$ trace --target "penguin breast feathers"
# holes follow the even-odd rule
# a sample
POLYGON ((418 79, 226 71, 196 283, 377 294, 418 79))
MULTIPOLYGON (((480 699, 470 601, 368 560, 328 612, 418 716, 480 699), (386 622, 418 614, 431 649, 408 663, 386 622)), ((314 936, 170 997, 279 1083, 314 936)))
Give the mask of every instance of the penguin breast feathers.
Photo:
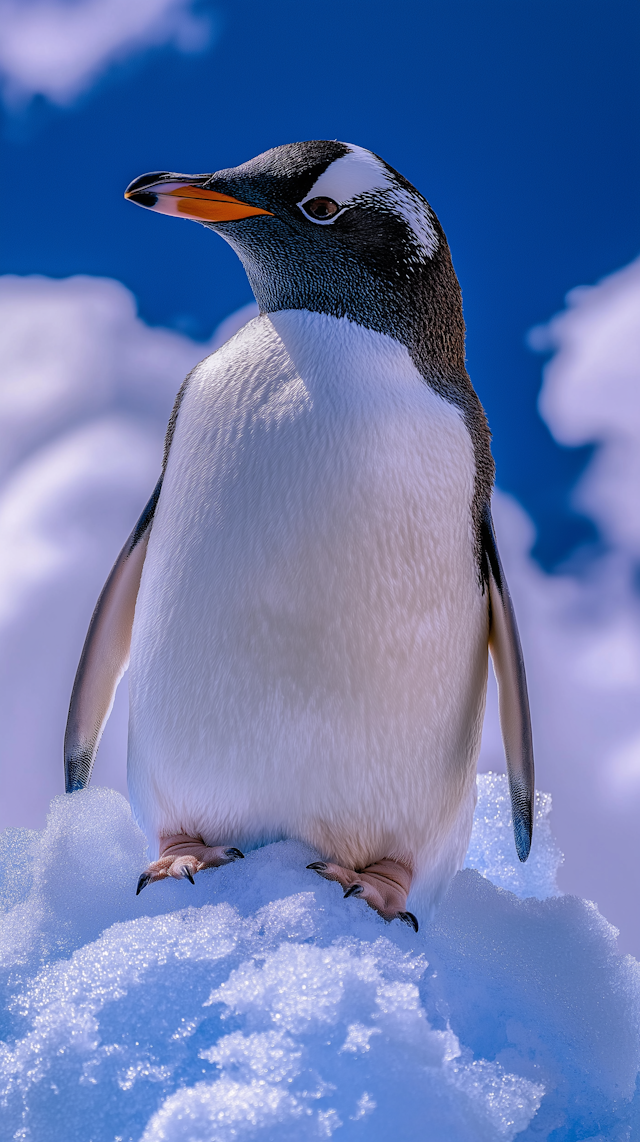
MULTIPOLYGON (((322 851, 343 817, 351 820, 347 848, 339 857, 362 863, 385 842, 414 856, 425 844, 424 801, 448 799, 436 775, 453 766, 462 781, 479 729, 486 673, 487 608, 478 581, 470 506, 474 487, 472 445, 460 412, 426 386, 402 345, 343 319, 291 310, 258 318, 194 372, 183 396, 138 597, 131 664, 132 708, 131 774, 149 832, 173 834, 185 826, 185 774, 190 774, 199 800, 199 832, 211 836, 211 818, 241 846, 301 832, 322 851), (414 792, 402 809, 402 827, 389 831, 394 784, 398 779, 414 792), (165 792, 162 809, 138 788, 138 772, 149 772, 165 792)), ((474 794, 467 774, 466 817, 474 794)))

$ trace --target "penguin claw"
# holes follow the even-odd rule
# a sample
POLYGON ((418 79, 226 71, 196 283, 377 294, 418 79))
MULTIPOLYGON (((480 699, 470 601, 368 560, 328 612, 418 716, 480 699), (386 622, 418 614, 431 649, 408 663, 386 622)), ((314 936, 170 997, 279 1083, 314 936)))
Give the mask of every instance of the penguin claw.
POLYGON ((346 899, 353 896, 358 896, 362 895, 364 891, 364 887, 360 884, 354 884, 348 888, 344 893, 343 899, 346 899))
POLYGON ((397 918, 404 923, 413 928, 414 932, 418 933, 419 929, 418 921, 414 914, 407 911, 397 913, 397 918))
POLYGON ((177 880, 186 879, 194 886, 195 875, 203 869, 219 867, 244 858, 244 854, 236 847, 224 848, 220 846, 209 847, 204 844, 201 838, 191 837, 186 834, 179 834, 169 837, 160 838, 160 856, 157 861, 152 862, 139 878, 136 892, 137 896, 147 884, 169 878, 177 880))
POLYGON ((418 921, 412 913, 404 911, 412 877, 411 869, 405 864, 393 858, 385 858, 362 868, 354 869, 323 861, 314 861, 306 867, 316 872, 324 879, 336 882, 342 887, 344 900, 352 897, 363 900, 388 923, 398 918, 418 932, 418 921))

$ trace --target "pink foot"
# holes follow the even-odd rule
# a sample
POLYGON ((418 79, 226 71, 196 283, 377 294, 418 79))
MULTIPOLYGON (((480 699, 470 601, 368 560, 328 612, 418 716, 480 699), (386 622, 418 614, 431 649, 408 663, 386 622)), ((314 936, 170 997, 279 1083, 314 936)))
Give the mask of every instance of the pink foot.
POLYGON ((186 878, 193 884, 195 874, 205 868, 219 867, 245 857, 237 848, 213 847, 206 846, 201 838, 193 838, 185 834, 160 838, 160 856, 158 860, 151 863, 139 878, 136 892, 136 896, 150 883, 170 877, 177 879, 186 878))
POLYGON ((335 864, 317 861, 307 866, 325 879, 339 882, 345 891, 344 897, 356 896, 363 899, 387 921, 397 918, 406 923, 418 931, 418 922, 415 916, 406 910, 406 902, 412 879, 412 873, 406 865, 390 859, 383 859, 359 871, 351 870, 335 864))

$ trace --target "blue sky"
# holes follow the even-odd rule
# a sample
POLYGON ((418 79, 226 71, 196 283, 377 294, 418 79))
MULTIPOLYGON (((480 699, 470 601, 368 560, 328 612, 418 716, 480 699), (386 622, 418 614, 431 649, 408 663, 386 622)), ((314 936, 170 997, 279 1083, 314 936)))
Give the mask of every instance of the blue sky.
POLYGON ((536 555, 549 568, 595 537, 594 524, 569 510, 568 494, 592 452, 589 447, 566 449, 555 443, 535 410, 543 361, 524 344, 527 330, 561 308, 568 289, 592 282, 631 260, 640 249, 639 72, 640 8, 630 0, 442 0, 391 5, 372 0, 368 4, 224 3, 199 8, 212 13, 217 31, 205 53, 185 55, 166 47, 118 66, 68 108, 55 108, 38 96, 27 109, 4 117, 3 271, 64 276, 79 272, 118 278, 134 291, 146 322, 172 325, 204 340, 223 317, 251 298, 242 267, 226 244, 193 223, 183 227, 131 207, 121 195, 130 178, 147 170, 210 171, 241 162, 270 146, 302 138, 335 137, 370 147, 412 180, 434 206, 447 232, 464 295, 470 373, 492 423, 499 486, 516 494, 539 527, 536 555))

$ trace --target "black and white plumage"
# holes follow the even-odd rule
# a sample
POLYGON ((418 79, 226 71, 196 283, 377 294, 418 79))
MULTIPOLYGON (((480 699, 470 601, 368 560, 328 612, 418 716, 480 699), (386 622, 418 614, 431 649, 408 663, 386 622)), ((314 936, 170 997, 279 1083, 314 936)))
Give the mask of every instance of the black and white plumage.
POLYGON ((134 601, 130 680, 129 787, 135 814, 151 839, 188 833, 211 845, 251 847, 286 836, 303 838, 340 866, 358 870, 384 859, 397 860, 413 874, 410 902, 427 914, 464 860, 471 828, 490 646, 496 667, 519 858, 528 857, 532 825, 533 759, 524 669, 513 611, 493 535, 490 507, 494 471, 486 418, 465 369, 461 296, 444 234, 430 206, 409 183, 371 152, 339 142, 315 141, 276 148, 239 167, 210 176, 148 175, 133 182, 126 195, 143 206, 200 221, 220 233, 240 254, 261 314, 194 370, 181 388, 170 423, 162 481, 112 574, 94 615, 74 688, 66 744, 67 789, 86 785, 119 674, 126 668, 134 601))

